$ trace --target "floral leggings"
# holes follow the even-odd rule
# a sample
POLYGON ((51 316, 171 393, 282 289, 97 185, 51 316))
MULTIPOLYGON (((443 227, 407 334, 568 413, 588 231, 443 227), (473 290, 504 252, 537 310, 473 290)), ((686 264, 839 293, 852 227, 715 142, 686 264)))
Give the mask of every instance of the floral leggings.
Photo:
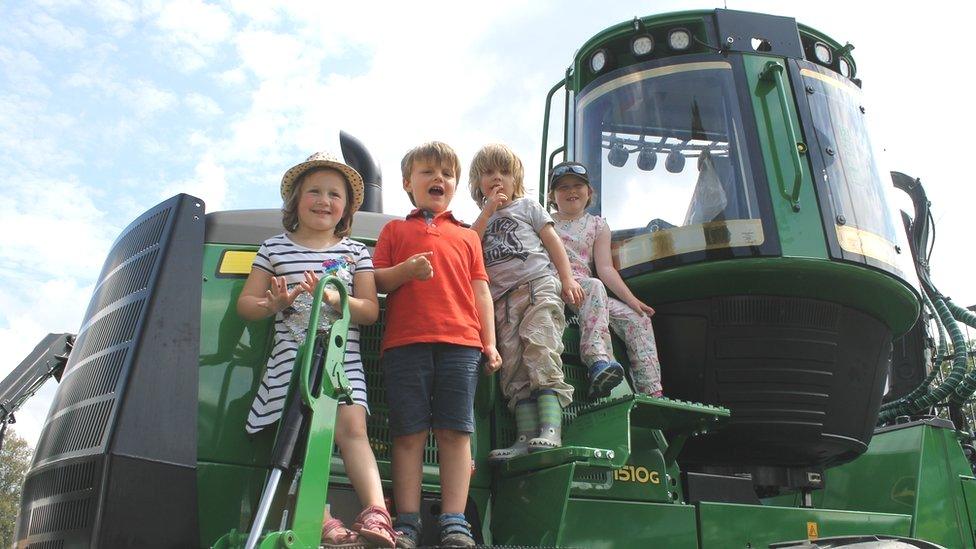
POLYGON ((580 307, 570 306, 572 310, 578 314, 581 334, 580 347, 581 358, 586 365, 590 365, 599 360, 613 361, 613 352, 610 333, 611 328, 625 342, 631 366, 631 375, 636 393, 651 394, 662 389, 660 378, 660 365, 650 317, 635 311, 623 302, 608 296, 605 286, 598 278, 577 278, 584 291, 584 299, 580 307))

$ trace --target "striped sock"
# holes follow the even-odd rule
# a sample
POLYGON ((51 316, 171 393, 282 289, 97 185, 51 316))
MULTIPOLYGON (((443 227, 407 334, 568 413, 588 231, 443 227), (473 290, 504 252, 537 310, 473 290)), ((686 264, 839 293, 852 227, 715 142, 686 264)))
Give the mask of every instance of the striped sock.
POLYGON ((558 428, 561 427, 562 419, 562 410, 557 396, 554 391, 548 390, 541 390, 537 392, 537 400, 540 426, 550 426, 558 428))
POLYGON ((526 441, 535 436, 538 431, 539 418, 537 404, 534 398, 520 400, 516 405, 515 412, 515 417, 517 433, 519 437, 525 436, 526 441))

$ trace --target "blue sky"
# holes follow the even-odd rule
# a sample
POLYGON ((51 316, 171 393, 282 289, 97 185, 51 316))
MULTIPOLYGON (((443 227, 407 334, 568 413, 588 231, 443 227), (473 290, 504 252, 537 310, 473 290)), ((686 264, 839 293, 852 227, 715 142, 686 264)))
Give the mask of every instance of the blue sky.
MULTIPOLYGON (((399 186, 398 161, 407 148, 432 138, 447 141, 459 151, 465 164, 482 143, 500 141, 512 145, 526 160, 530 188, 535 186, 544 94, 561 77, 575 50, 601 29, 641 14, 722 6, 717 2, 497 2, 363 3, 317 2, 143 2, 46 0, 0 3, 0 191, 0 306, 0 376, 14 367, 47 332, 76 331, 108 246, 122 228, 145 209, 179 191, 203 197, 209 210, 277 207, 280 173, 317 149, 338 150, 338 129, 349 131, 364 141, 385 168, 387 213, 403 214, 409 205, 399 186)), ((883 14, 870 10, 873 3, 732 1, 729 8, 793 16, 842 42, 852 41, 869 108, 873 139, 887 152, 887 166, 924 179, 939 227, 933 270, 939 288, 965 306, 976 302, 968 270, 974 188, 963 135, 975 125, 967 60, 973 4, 952 3, 933 13, 887 3, 883 14)), ((54 390, 50 385, 18 415, 17 431, 34 441, 54 390)), ((472 219, 475 207, 462 191, 455 199, 459 215, 472 219)))

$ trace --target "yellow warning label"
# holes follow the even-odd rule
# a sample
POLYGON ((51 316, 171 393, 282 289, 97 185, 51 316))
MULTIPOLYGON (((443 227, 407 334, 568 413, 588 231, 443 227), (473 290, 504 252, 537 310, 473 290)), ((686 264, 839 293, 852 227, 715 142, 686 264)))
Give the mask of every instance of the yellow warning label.
POLYGON ((809 540, 817 539, 819 536, 817 523, 813 522, 807 522, 807 536, 809 540))
POLYGON ((246 275, 250 273, 253 261, 256 255, 256 251, 227 250, 223 255, 218 269, 218 273, 224 275, 246 275))

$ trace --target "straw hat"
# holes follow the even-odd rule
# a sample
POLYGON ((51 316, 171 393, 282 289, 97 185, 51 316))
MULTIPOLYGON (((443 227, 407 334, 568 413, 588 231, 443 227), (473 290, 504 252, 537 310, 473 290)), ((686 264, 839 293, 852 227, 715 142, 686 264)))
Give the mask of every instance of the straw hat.
POLYGON ((321 151, 313 154, 305 161, 291 168, 283 175, 281 183, 281 193, 282 199, 286 199, 295 181, 299 179, 304 173, 312 169, 321 167, 335 169, 344 175, 352 190, 352 210, 358 210, 364 200, 364 186, 362 177, 356 170, 341 161, 334 155, 329 152, 321 151))

